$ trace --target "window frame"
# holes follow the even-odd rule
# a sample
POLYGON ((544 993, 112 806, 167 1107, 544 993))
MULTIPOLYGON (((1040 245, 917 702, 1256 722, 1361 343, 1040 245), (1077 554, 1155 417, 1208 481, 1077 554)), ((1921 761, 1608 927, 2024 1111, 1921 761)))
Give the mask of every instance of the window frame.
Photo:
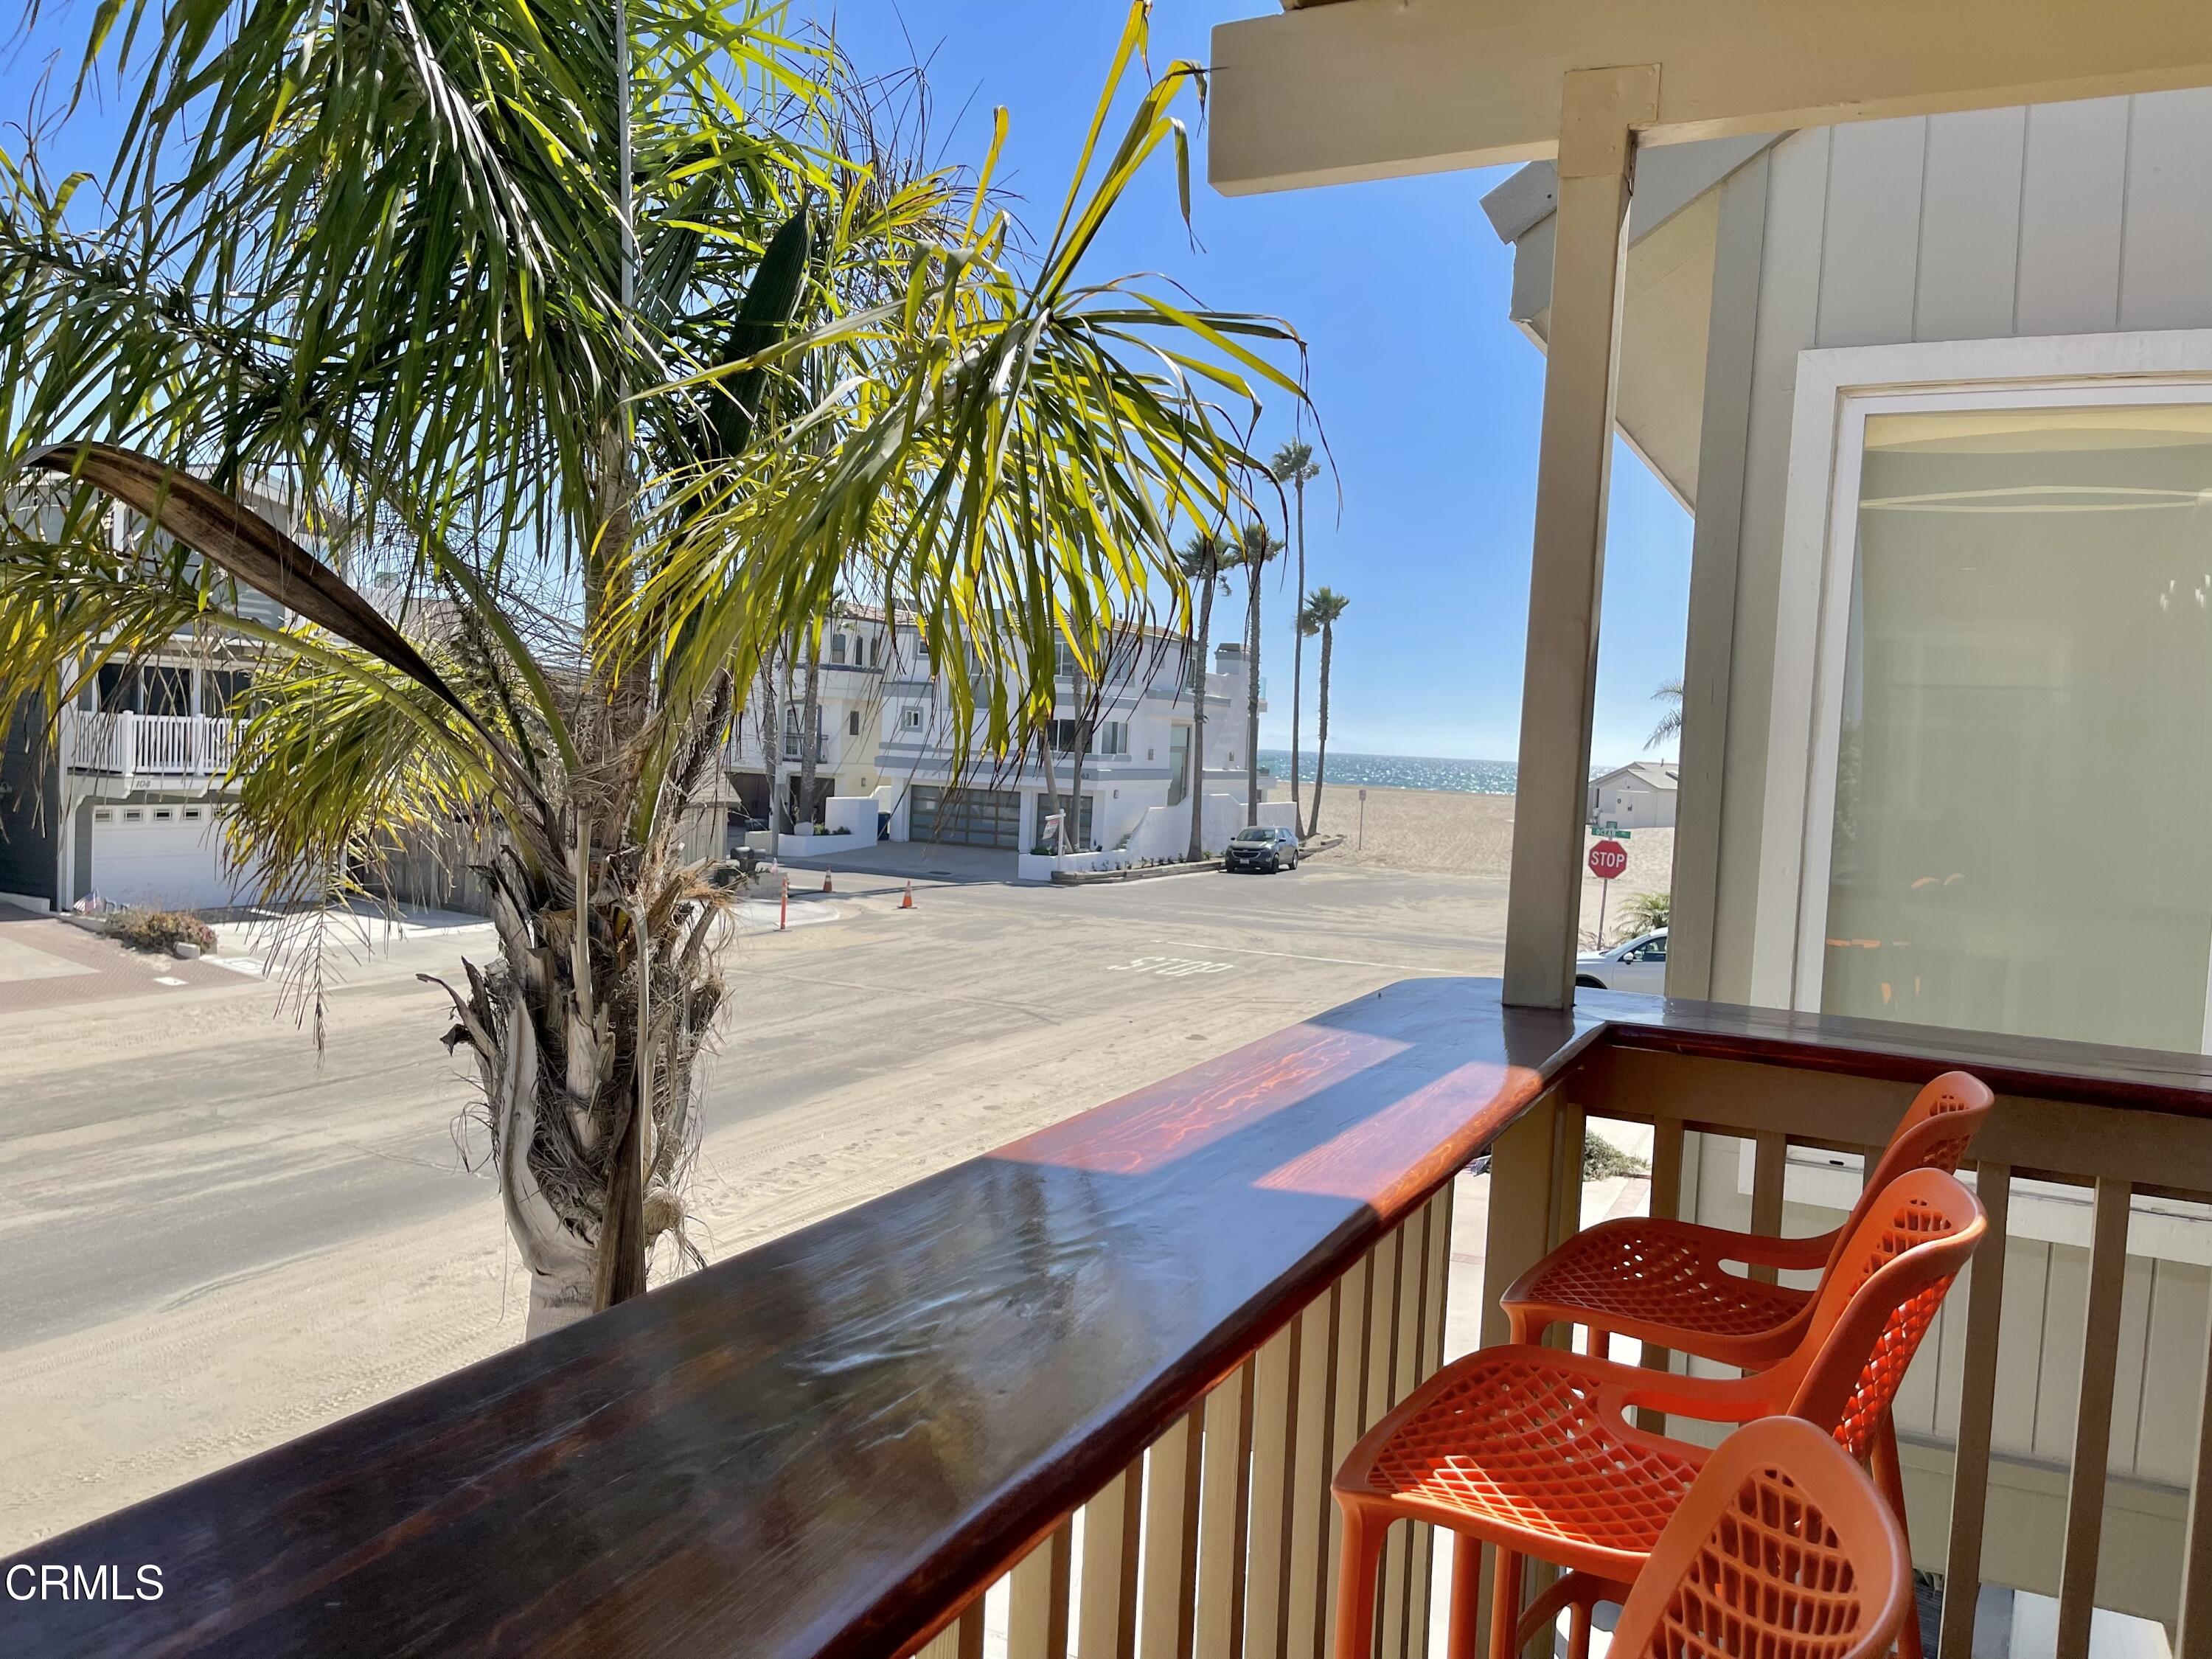
POLYGON ((2168 404, 2212 404, 2212 329, 1830 348, 1800 352, 1789 455, 1753 927, 1750 1001, 1759 1006, 1817 1012, 1821 1006, 1835 804, 1866 419, 1881 414, 2168 404))

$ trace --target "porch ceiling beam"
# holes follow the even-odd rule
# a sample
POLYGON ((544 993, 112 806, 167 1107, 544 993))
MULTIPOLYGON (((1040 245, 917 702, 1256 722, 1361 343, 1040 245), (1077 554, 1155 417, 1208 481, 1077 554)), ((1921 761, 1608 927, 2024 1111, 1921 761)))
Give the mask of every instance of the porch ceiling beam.
POLYGON ((2133 0, 2123 6, 2071 0, 1351 0, 1217 26, 1207 165, 1215 187, 1235 195, 1543 159, 1556 153, 1564 75, 1573 70, 1655 63, 1662 69, 1659 106, 1642 142, 1661 143, 1855 120, 2212 84, 2212 8, 2200 0, 2133 0))

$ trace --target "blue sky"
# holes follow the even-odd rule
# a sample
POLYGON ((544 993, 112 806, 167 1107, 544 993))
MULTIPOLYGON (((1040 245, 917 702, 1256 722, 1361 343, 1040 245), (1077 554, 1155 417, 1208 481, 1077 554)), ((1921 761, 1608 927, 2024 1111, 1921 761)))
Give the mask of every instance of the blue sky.
MULTIPOLYGON (((1479 198, 1504 175, 1491 170, 1231 200, 1198 185, 1193 205, 1202 252, 1192 254, 1177 217, 1171 168, 1164 165, 1101 241, 1093 271, 1161 269, 1184 281, 1210 305, 1285 315, 1310 342, 1314 392, 1341 478, 1342 509, 1327 480, 1309 500, 1309 577, 1351 598, 1334 652, 1331 744, 1344 750, 1511 759, 1516 745, 1543 359, 1507 319, 1511 259, 1481 213, 1479 198)), ((911 48, 928 60, 941 140, 963 158, 981 155, 994 105, 1009 108, 1008 173, 1037 229, 1048 228, 1126 14, 1121 0, 812 0, 864 67, 903 62, 911 48)), ((1650 694, 1681 669, 1689 572, 1691 519, 1631 452, 1615 454, 1594 758, 1601 763, 1637 758, 1659 712, 1650 694)), ((1152 25, 1155 68, 1178 56, 1204 60, 1214 22, 1276 11, 1275 0, 1158 0, 1152 25)), ((1263 667, 1272 694, 1263 739, 1286 746, 1293 598, 1272 586, 1263 590, 1263 667)), ((1313 742, 1311 651, 1304 741, 1313 742)))
MULTIPOLYGON (((1309 581, 1333 585, 1352 602, 1337 632, 1332 741, 1340 750, 1510 759, 1516 750, 1543 360, 1506 319, 1510 259, 1479 208, 1498 172, 1470 173, 1231 200, 1197 183, 1194 207, 1201 249, 1192 251, 1177 216, 1172 168, 1163 161, 1107 229, 1090 266, 1094 276, 1156 269, 1182 280, 1210 305, 1285 316, 1310 343, 1313 391, 1339 473, 1309 494, 1309 581)), ((951 158, 975 161, 986 148, 993 106, 1007 106, 1012 126, 1001 179, 1025 199, 1024 218, 1048 228, 1127 12, 1120 0, 794 0, 794 9, 830 21, 862 69, 890 70, 919 55, 929 63, 939 143, 951 158)), ((1616 451, 1594 759, 1603 764, 1637 757, 1657 712, 1650 691, 1680 671, 1688 581, 1690 519, 1625 447, 1616 451)), ((0 123, 21 120, 50 46, 80 40, 94 8, 77 3, 50 13, 35 48, 18 40, 0 49, 0 123)), ((1205 57, 1214 22, 1275 10, 1275 0, 1158 0, 1152 61, 1205 57)), ((1287 744, 1293 607, 1286 560, 1264 593, 1263 667, 1273 696, 1262 740, 1287 744)), ((1271 410, 1261 447, 1289 435, 1290 410, 1271 410)), ((1309 652, 1306 742, 1312 743, 1314 663, 1309 652)), ((71 164, 103 164, 106 148, 89 143, 71 164)))

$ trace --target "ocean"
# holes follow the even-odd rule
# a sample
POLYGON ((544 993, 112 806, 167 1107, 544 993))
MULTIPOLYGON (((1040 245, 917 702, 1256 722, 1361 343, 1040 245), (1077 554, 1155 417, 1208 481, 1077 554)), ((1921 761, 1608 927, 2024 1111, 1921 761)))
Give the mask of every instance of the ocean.
MULTIPOLYGON (((1332 750, 1328 757, 1328 785, 1362 786, 1499 795, 1514 794, 1517 768, 1516 763, 1343 753, 1332 750)), ((1279 779, 1289 775, 1289 750, 1262 749, 1259 760, 1279 779)), ((1302 757, 1301 781, 1312 781, 1316 756, 1310 747, 1302 757)))

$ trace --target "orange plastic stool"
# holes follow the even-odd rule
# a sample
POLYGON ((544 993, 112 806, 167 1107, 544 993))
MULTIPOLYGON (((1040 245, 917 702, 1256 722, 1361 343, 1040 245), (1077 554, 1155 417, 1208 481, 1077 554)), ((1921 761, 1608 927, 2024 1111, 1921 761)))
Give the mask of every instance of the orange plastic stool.
MULTIPOLYGON (((1634 1428, 1626 1413, 1640 1406, 1714 1423, 1741 1423, 1781 1413, 1806 1419, 1860 1459, 1874 1450, 1899 1383, 1945 1293, 1986 1229, 1978 1203, 1952 1175, 1923 1168, 1890 1182, 1866 1208, 1814 1304, 1796 1346, 1766 1370, 1732 1380, 1678 1376, 1528 1345, 1503 1346, 1471 1354, 1439 1371, 1369 1431, 1346 1457, 1332 1486, 1346 1522, 1340 1571, 1337 1659, 1365 1659, 1371 1644, 1376 1561, 1389 1523, 1403 1517, 1499 1547, 1491 1639, 1492 1659, 1510 1659, 1516 1636, 1522 1554, 1617 1584, 1639 1573, 1710 1455, 1705 1448, 1634 1428)), ((1477 1549, 1457 1550, 1451 1621, 1453 1659, 1473 1659, 1477 1549)))
POLYGON ((1970 1073, 1954 1070, 1924 1085, 1905 1112, 1849 1218, 1830 1234, 1802 1239, 1769 1238, 1662 1218, 1624 1218, 1581 1231, 1522 1275, 1501 1297, 1512 1342, 1534 1342, 1555 1322, 1582 1324, 1591 1328, 1590 1353, 1604 1357, 1607 1336, 1615 1334, 1737 1366, 1762 1367, 1791 1350, 1813 1306, 1815 1292, 1758 1281, 1728 1272, 1723 1263, 1735 1262, 1796 1271, 1832 1271, 1870 1202, 1892 1180, 1917 1167, 1954 1171, 1994 1104, 1990 1090, 1970 1073))
POLYGON ((1560 1580, 1531 1612, 1522 1628, 1529 1635, 1571 1607, 1569 1659, 1588 1659, 1592 1608, 1601 1600, 1623 1603, 1607 1654, 1613 1659, 1881 1659, 1905 1621, 1915 1616, 1909 1553, 1888 1506, 1834 1440, 1799 1419, 1770 1417, 1738 1430, 1713 1451, 1651 1549, 1646 1564, 1628 1589, 1576 1573, 1560 1580))

